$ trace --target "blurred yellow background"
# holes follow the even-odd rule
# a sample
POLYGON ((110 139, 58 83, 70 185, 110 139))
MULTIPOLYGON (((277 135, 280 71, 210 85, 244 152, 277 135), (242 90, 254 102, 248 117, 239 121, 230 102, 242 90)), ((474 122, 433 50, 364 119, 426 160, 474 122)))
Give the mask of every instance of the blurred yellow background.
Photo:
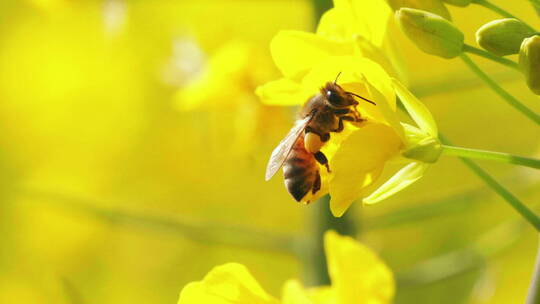
MULTIPOLYGON (((0 2, 0 241, 0 303, 176 303, 180 289, 188 282, 201 279, 213 266, 232 261, 245 264, 272 295, 279 295, 284 280, 305 274, 303 262, 272 237, 307 239, 314 207, 294 203, 278 178, 264 183, 263 172, 270 152, 292 125, 295 110, 262 105, 253 92, 257 85, 279 77, 269 55, 268 42, 280 29, 312 30, 317 22, 311 0, 204 0, 200 1, 142 0, 9 0, 0 2)), ((522 303, 531 277, 538 235, 507 205, 456 159, 443 156, 419 182, 383 203, 349 210, 359 225, 359 238, 380 254, 398 278, 397 303, 522 303)), ((404 58, 408 86, 429 107, 442 131, 457 145, 540 157, 540 130, 487 89, 458 59, 445 60, 423 54, 394 25, 389 34, 404 58)), ((509 165, 478 162, 531 207, 540 200, 540 173, 509 165)), ((478 63, 535 111, 540 112, 539 99, 528 91, 520 74, 478 58, 478 63)), ((454 21, 464 32, 468 43, 474 45, 474 30, 498 16, 478 6, 463 8, 449 7, 454 21)), ((539 28, 540 20, 526 1, 500 1, 495 2, 539 28)))

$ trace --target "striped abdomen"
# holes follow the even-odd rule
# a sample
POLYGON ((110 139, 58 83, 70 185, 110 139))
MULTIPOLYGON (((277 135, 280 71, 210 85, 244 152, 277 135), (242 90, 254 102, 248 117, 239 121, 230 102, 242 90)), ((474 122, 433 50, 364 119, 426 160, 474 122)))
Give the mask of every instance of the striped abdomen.
POLYGON ((283 168, 285 185, 290 194, 294 197, 296 201, 301 201, 304 196, 311 190, 313 194, 321 188, 321 181, 318 166, 314 155, 305 150, 304 143, 304 136, 300 136, 295 143, 288 157, 284 163, 283 168))

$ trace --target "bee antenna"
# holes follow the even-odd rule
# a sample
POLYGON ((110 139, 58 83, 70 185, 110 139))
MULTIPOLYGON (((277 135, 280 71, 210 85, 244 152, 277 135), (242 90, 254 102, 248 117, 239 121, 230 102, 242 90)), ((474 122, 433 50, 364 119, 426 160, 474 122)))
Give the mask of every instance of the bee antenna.
POLYGON ((334 84, 336 84, 338 79, 342 72, 340 71, 337 75, 335 79, 334 84))
POLYGON ((374 105, 376 105, 376 103, 368 99, 354 93, 350 92, 345 92, 348 94, 352 95, 361 99, 374 105))

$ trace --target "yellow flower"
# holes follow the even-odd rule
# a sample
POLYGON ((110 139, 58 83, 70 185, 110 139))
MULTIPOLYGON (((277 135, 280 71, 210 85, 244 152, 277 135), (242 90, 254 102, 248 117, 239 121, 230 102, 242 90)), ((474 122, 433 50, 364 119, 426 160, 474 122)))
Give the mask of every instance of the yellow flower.
POLYGON ((393 275, 387 266, 367 247, 348 237, 341 236, 330 230, 325 235, 325 250, 327 257, 328 270, 333 285, 305 289, 297 280, 290 280, 285 283, 281 301, 266 293, 245 267, 241 264, 231 263, 216 267, 208 273, 202 281, 193 282, 185 286, 181 292, 178 304, 227 304, 231 303, 240 304, 321 304, 325 303, 346 304, 379 304, 390 303, 395 293, 395 285, 393 275))
POLYGON ((176 98, 176 104, 178 108, 183 111, 187 111, 204 108, 236 108, 238 103, 242 103, 249 98, 244 95, 253 96, 251 89, 257 83, 267 80, 272 74, 274 68, 270 65, 269 58, 266 59, 263 52, 255 45, 246 41, 238 40, 232 40, 218 48, 209 59, 200 75, 193 75, 193 77, 184 88, 177 93, 176 98), (259 68, 252 68, 255 66, 259 68))
POLYGON ((271 115, 262 115, 274 110, 261 103, 253 93, 256 84, 266 81, 275 74, 275 69, 271 64, 269 56, 254 44, 246 41, 233 40, 217 49, 209 59, 199 76, 195 76, 188 84, 177 92, 175 98, 175 107, 181 111, 203 111, 207 113, 219 113, 212 117, 210 127, 213 132, 219 135, 215 142, 225 139, 225 143, 219 145, 223 150, 223 146, 230 147, 232 152, 243 154, 253 147, 252 141, 268 123, 268 118, 273 119, 271 115))
POLYGON ((169 10, 174 18, 163 19, 163 26, 181 29, 181 34, 176 40, 173 57, 164 69, 167 83, 181 86, 174 96, 174 106, 184 115, 193 112, 206 121, 200 131, 205 132, 211 150, 217 150, 211 155, 239 156, 243 158, 257 146, 254 142, 276 131, 268 126, 279 125, 290 114, 282 109, 262 104, 254 93, 255 86, 277 77, 277 72, 265 47, 274 33, 283 27, 308 28, 312 26, 312 16, 311 3, 306 0, 295 1, 288 5, 289 10, 283 10, 283 1, 223 1, 201 0, 192 2, 184 0, 180 10, 175 6, 169 10), (207 21, 219 19, 218 23, 207 21))
MULTIPOLYGON (((393 43, 387 38, 386 33, 393 14, 385 0, 358 1, 344 0, 334 0, 334 7, 323 14, 319 22, 316 33, 311 33, 300 31, 283 31, 272 39, 271 49, 275 63, 285 76, 289 78, 301 77, 304 72, 315 62, 322 61, 326 56, 347 55, 360 55, 376 62, 384 67, 390 74, 395 76, 403 74, 402 63, 393 43), (295 42, 302 41, 302 48, 298 50, 284 48, 291 40, 295 42), (316 55, 306 57, 304 52, 316 55)), ((286 82, 272 84, 274 85, 287 86, 286 82)))
POLYGON ((322 186, 320 190, 313 194, 309 193, 300 201, 310 202, 327 193, 331 194, 330 209, 335 216, 341 216, 356 198, 362 200, 366 203, 375 203, 399 191, 421 177, 427 167, 425 163, 435 161, 441 151, 437 136, 436 127, 429 111, 403 86, 398 81, 391 78, 380 65, 345 48, 348 44, 338 41, 333 41, 306 32, 280 32, 272 42, 271 49, 274 60, 285 78, 265 84, 257 89, 257 94, 267 103, 278 105, 300 105, 318 92, 320 87, 341 73, 338 83, 345 89, 375 102, 376 106, 361 102, 358 108, 361 114, 367 121, 356 127, 349 123, 343 132, 331 134, 332 138, 322 149, 329 161, 331 172, 321 169, 322 186), (407 165, 378 189, 374 186, 387 162, 400 157, 402 152, 408 152, 402 156, 415 161, 407 165), (419 128, 400 123, 396 110, 396 93, 398 93, 419 128))

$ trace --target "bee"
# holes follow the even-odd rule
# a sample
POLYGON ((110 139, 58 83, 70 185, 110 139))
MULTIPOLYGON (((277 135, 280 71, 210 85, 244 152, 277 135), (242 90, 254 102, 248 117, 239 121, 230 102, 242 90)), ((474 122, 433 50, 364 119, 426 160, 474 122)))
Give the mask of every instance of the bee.
POLYGON ((333 82, 328 82, 320 89, 320 93, 310 98, 300 110, 296 123, 286 136, 273 151, 267 166, 265 178, 268 182, 283 165, 285 187, 298 203, 310 192, 314 194, 321 188, 321 177, 318 164, 324 166, 329 173, 330 171, 328 160, 324 153, 320 150, 330 138, 330 133, 337 133, 343 130, 345 121, 358 122, 364 121, 357 109, 358 102, 355 97, 375 105, 374 102, 356 94, 344 90, 337 82, 340 72, 333 82))

